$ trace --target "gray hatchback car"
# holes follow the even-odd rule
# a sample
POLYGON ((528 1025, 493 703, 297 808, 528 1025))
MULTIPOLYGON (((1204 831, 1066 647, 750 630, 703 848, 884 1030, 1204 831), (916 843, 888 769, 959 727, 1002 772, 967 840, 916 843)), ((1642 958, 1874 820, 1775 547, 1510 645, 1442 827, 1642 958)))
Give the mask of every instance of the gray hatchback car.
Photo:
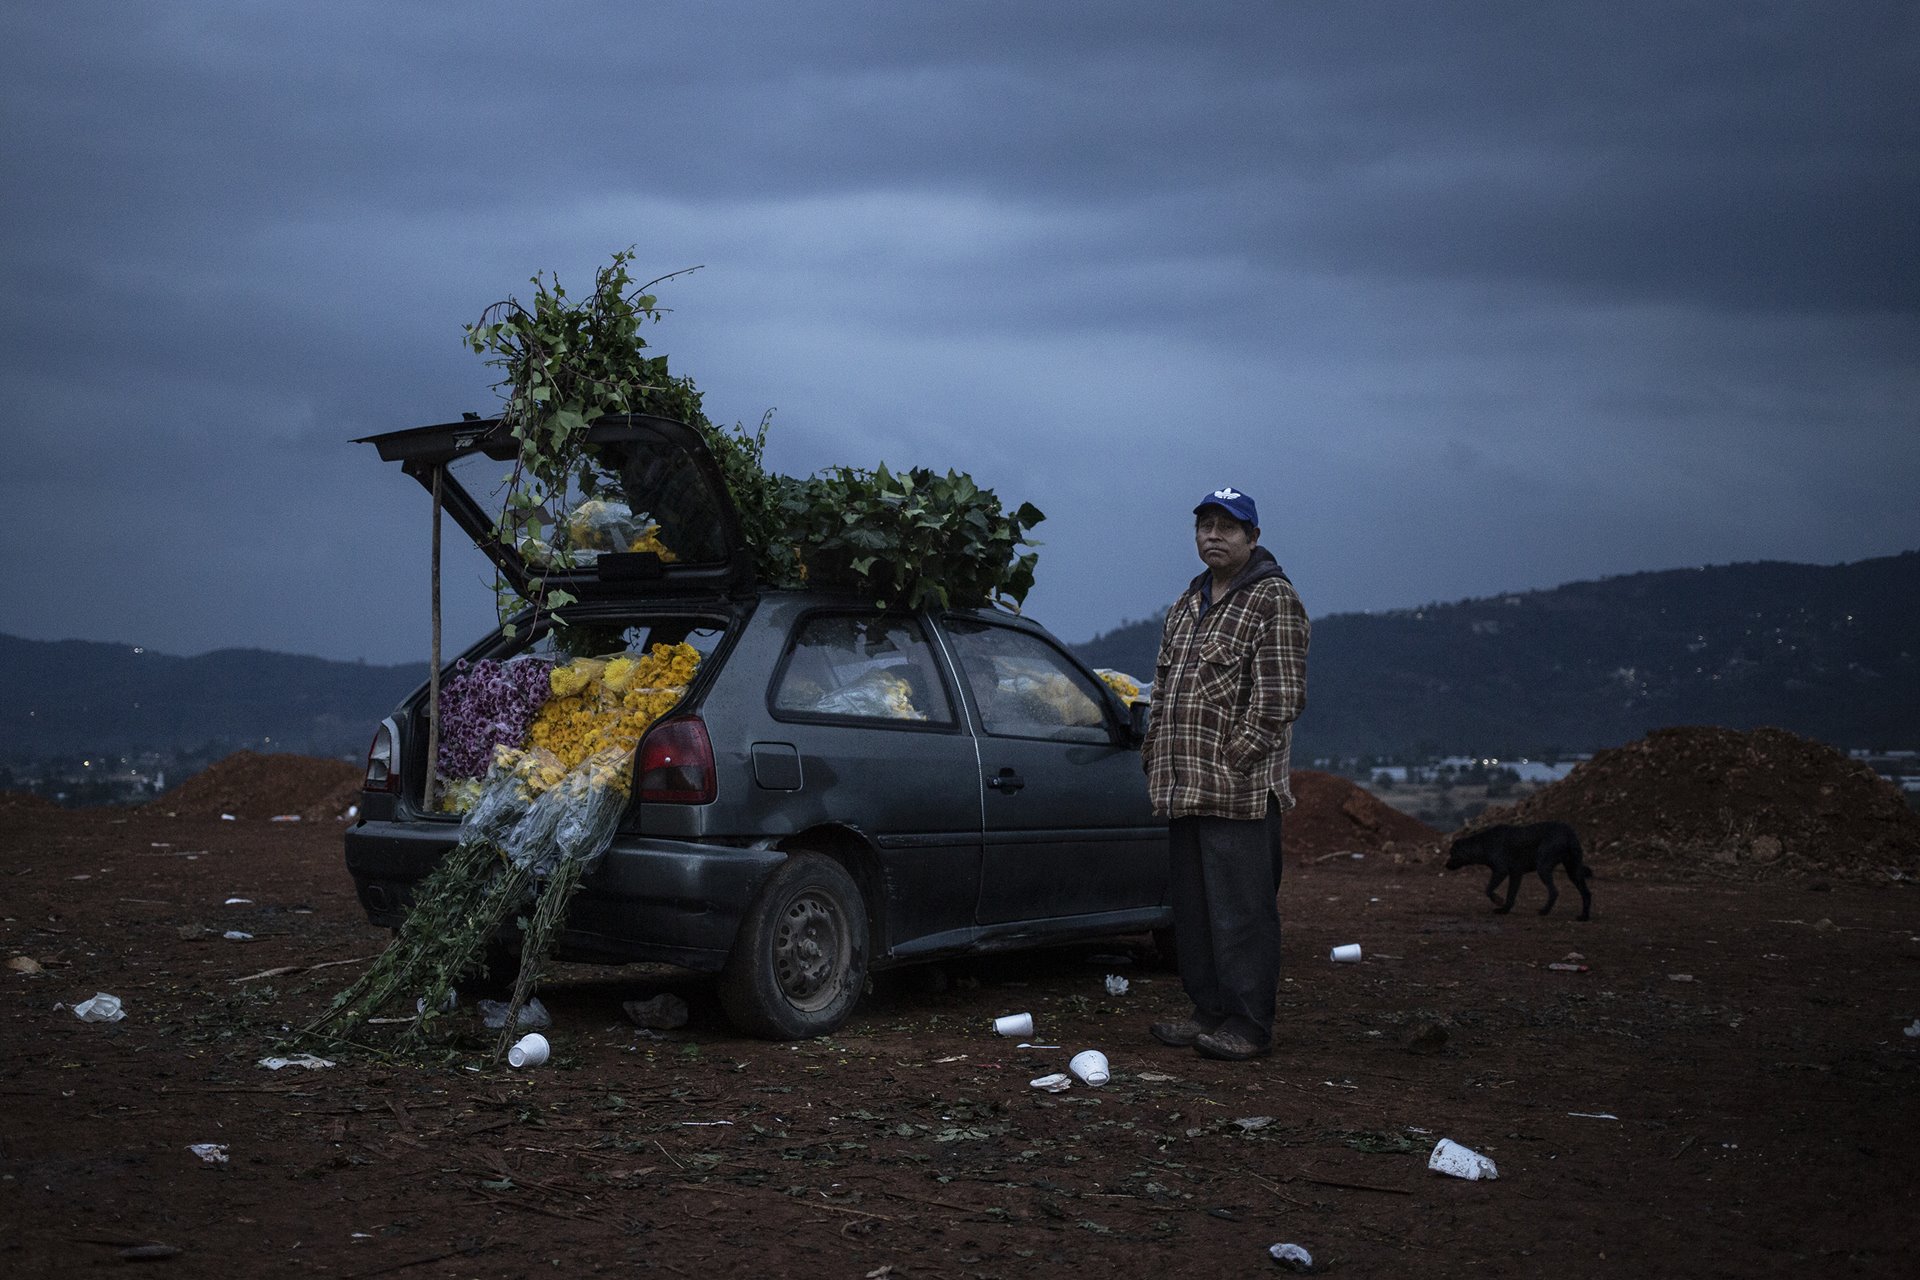
MULTIPOLYGON (((717 465, 696 430, 666 418, 605 418, 592 428, 594 510, 643 513, 657 536, 649 550, 624 550, 625 537, 548 559, 539 546, 502 546, 484 504, 510 467, 515 443, 497 420, 472 420, 375 436, 366 441, 428 486, 441 467, 444 507, 516 587, 539 575, 578 599, 551 618, 501 629, 470 648, 446 675, 478 660, 552 654, 590 634, 614 651, 640 652, 659 642, 691 644, 702 660, 682 700, 648 729, 637 749, 631 798, 609 850, 579 889, 555 955, 580 962, 664 962, 716 975, 725 1012, 741 1030, 771 1038, 806 1038, 835 1030, 856 1006, 870 970, 944 956, 1167 928, 1167 827, 1149 812, 1138 752, 1146 705, 1127 703, 1037 623, 996 609, 880 611, 869 600, 822 590, 773 590, 757 582, 717 465)), ((379 725, 369 755, 359 818, 345 835, 347 866, 371 921, 398 927, 417 885, 458 840, 459 815, 425 809, 429 698, 423 686, 379 725)))

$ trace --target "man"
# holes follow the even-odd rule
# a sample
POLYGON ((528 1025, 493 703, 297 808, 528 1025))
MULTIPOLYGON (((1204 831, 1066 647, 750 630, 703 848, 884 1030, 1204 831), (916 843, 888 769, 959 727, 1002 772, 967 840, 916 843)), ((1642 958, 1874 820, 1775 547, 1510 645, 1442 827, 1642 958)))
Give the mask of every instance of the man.
POLYGON ((1247 1060, 1271 1052, 1280 955, 1280 923, 1277 909, 1282 813, 1295 804, 1288 784, 1291 726, 1304 707, 1309 624, 1300 600, 1274 556, 1261 545, 1255 500, 1229 486, 1210 493, 1195 507, 1195 545, 1205 567, 1168 612, 1156 665, 1150 726, 1142 750, 1153 809, 1170 820, 1171 896, 1179 970, 1194 1012, 1184 1021, 1153 1024, 1149 1032, 1163 1043, 1224 1060, 1247 1060))

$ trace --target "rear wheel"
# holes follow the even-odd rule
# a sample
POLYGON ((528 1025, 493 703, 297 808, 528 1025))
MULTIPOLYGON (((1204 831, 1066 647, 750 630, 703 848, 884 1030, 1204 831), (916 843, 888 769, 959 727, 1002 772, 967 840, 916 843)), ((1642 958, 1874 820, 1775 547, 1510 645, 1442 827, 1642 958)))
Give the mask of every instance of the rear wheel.
POLYGON ((864 987, 868 957, 868 931, 863 899, 855 882, 839 864, 819 854, 795 853, 773 870, 744 919, 718 986, 722 1004, 733 1023, 747 1033, 773 1039, 800 1039, 827 1034, 840 1026, 851 1012, 864 987))

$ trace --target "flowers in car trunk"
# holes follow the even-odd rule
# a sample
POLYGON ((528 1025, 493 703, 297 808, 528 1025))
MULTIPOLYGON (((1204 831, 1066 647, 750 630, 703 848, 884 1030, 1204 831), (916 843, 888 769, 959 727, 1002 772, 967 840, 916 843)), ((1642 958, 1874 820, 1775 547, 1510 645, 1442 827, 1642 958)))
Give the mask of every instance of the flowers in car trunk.
POLYGON ((447 780, 478 779, 489 767, 495 745, 517 746, 525 741, 531 724, 552 693, 549 674, 553 666, 550 660, 523 654, 505 662, 488 659, 457 663, 455 676, 442 688, 440 714, 441 721, 438 772, 447 780))
POLYGON ((583 659, 553 669, 550 676, 551 696, 532 722, 526 739, 529 747, 551 752, 567 771, 611 751, 623 763, 617 771, 619 788, 625 789, 632 754, 645 730, 681 700, 698 667, 699 654, 691 645, 658 643, 638 657, 628 654, 606 659, 583 659))

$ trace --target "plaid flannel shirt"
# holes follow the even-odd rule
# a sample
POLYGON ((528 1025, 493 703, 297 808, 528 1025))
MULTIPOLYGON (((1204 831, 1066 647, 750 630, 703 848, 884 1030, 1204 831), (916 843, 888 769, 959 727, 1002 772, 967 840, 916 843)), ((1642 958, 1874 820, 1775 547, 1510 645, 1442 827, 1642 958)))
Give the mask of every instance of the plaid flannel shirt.
POLYGON ((1150 725, 1142 750, 1150 797, 1157 815, 1172 817, 1197 815, 1244 819, 1264 818, 1269 790, 1283 811, 1295 805, 1289 784, 1291 728, 1305 705, 1306 660, 1311 626, 1296 591, 1269 553, 1259 548, 1254 565, 1202 614, 1199 586, 1207 575, 1200 575, 1168 612, 1156 665, 1150 725))

